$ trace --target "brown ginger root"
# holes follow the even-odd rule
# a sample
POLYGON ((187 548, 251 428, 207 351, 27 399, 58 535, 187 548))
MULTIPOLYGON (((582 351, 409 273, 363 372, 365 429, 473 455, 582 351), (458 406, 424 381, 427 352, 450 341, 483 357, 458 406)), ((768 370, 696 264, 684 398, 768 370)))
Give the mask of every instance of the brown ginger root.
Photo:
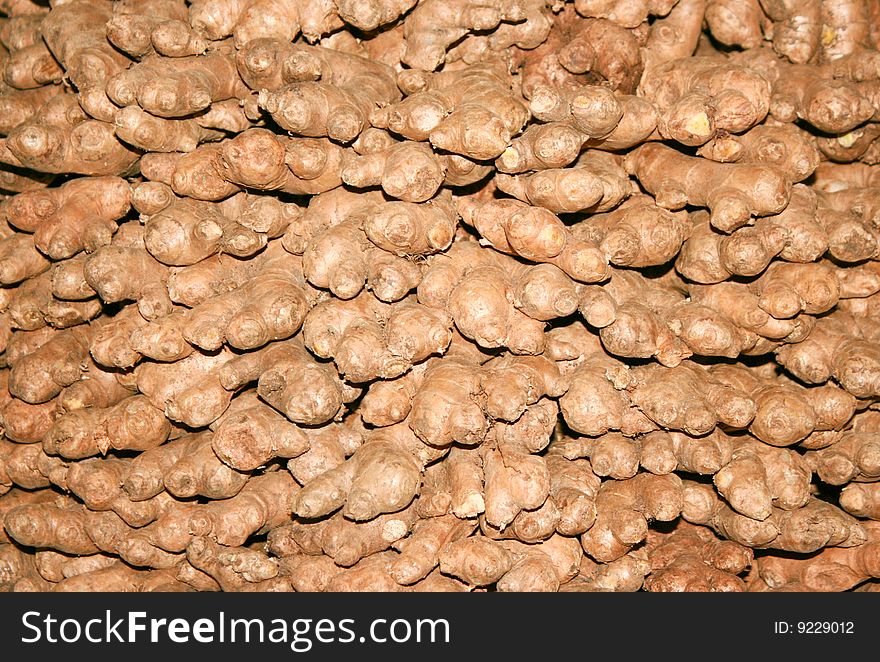
POLYGON ((673 520, 681 514, 683 494, 681 480, 675 475, 658 476, 644 473, 623 481, 605 481, 596 495, 597 522, 581 536, 581 542, 586 553, 597 561, 606 563, 621 557, 634 546, 646 538, 649 519, 664 522, 673 520))
POLYGON ((877 566, 877 556, 878 550, 876 526, 872 526, 870 530, 872 534, 866 544, 849 548, 828 548, 806 558, 762 557, 756 561, 757 570, 756 575, 749 586, 749 591, 791 591, 800 590, 824 592, 849 590, 868 579, 876 576, 880 570, 877 566))
POLYGON ((522 129, 528 118, 528 111, 522 102, 510 91, 510 76, 495 63, 483 63, 458 71, 443 72, 428 76, 423 88, 409 95, 400 102, 378 110, 369 118, 373 126, 388 129, 410 140, 429 140, 433 147, 472 159, 483 160, 496 158, 504 152, 513 136, 522 129))
POLYGON ((861 545, 866 539, 865 531, 859 522, 833 505, 811 497, 805 506, 789 511, 774 508, 772 514, 763 521, 755 520, 735 512, 720 499, 711 487, 688 482, 684 485, 682 517, 689 522, 708 526, 727 539, 755 549, 769 548, 802 553, 810 553, 826 547, 851 547, 861 545))
POLYGON ((7 208, 9 222, 25 232, 34 232, 34 245, 49 257, 56 260, 68 258, 82 250, 93 251, 101 246, 109 244, 116 227, 115 221, 123 217, 130 209, 130 189, 127 182, 118 177, 92 177, 72 181, 61 187, 26 193, 16 197, 7 208))
POLYGON ((123 106, 136 104, 153 115, 169 118, 182 117, 208 108, 213 102, 240 97, 245 94, 232 57, 219 53, 202 56, 178 58, 167 60, 160 58, 150 58, 134 65, 109 79, 107 83, 107 95, 116 105, 123 106))
POLYGON ((740 133, 758 124, 769 112, 771 88, 770 83, 756 71, 712 58, 690 57, 679 60, 674 60, 648 72, 640 84, 640 92, 657 106, 659 119, 658 128, 661 135, 685 145, 696 146, 706 143, 718 133, 740 133))
POLYGON ((582 211, 607 211, 619 205, 631 192, 631 185, 626 174, 612 156, 598 152, 587 152, 581 156, 572 168, 548 169, 525 175, 512 175, 497 174, 495 180, 501 190, 521 200, 556 213, 568 213, 582 211))
POLYGON ((735 445, 730 461, 713 476, 713 481, 719 492, 737 512, 757 520, 764 520, 772 514, 774 505, 788 511, 804 506, 809 499, 812 473, 804 460, 794 452, 783 449, 774 449, 768 445, 745 439, 735 445))
POLYGON ((719 540, 707 529, 679 522, 675 529, 666 534, 650 531, 648 539, 648 554, 652 567, 651 574, 646 578, 645 589, 654 592, 742 592, 746 590, 746 583, 738 576, 747 570, 753 561, 753 551, 732 541, 719 540))
POLYGON ((781 212, 789 202, 790 185, 780 172, 763 165, 725 164, 710 163, 682 155, 663 145, 647 144, 628 154, 626 161, 627 170, 636 176, 644 187, 656 197, 659 205, 671 209, 680 209, 686 204, 708 207, 711 211, 711 224, 723 232, 729 232, 748 223, 752 216, 764 216, 781 212))
POLYGON ((413 446, 419 443, 407 426, 400 424, 375 431, 349 460, 308 482, 296 496, 293 506, 294 512, 301 517, 314 518, 328 514, 341 507, 344 516, 355 521, 366 521, 384 513, 394 513, 408 506, 416 496, 421 485, 422 468, 418 458, 411 455, 413 446))
MULTIPOLYGON (((437 308, 444 308, 451 314, 459 332, 466 337, 474 340, 482 347, 491 348, 505 346, 517 354, 539 354, 543 347, 543 324, 517 309, 511 302, 513 298, 513 276, 525 275, 524 270, 492 253, 481 250, 474 242, 458 242, 448 252, 431 262, 418 287, 419 302, 437 308), (474 306, 473 301, 481 301, 481 306, 474 306)), ((557 307, 570 309, 570 303, 561 296, 554 303, 557 307)))
POLYGON ((874 432, 848 432, 841 435, 840 440, 826 448, 810 452, 807 457, 817 475, 825 482, 834 485, 845 485, 851 481, 874 481, 880 473, 880 440, 874 432))
POLYGON ((466 537, 473 531, 474 524, 465 520, 461 520, 452 515, 446 515, 439 517, 419 520, 415 525, 410 536, 393 544, 400 552, 400 556, 394 560, 390 571, 395 580, 402 585, 411 585, 422 580, 432 572, 440 562, 439 555, 441 549, 449 542, 466 537))

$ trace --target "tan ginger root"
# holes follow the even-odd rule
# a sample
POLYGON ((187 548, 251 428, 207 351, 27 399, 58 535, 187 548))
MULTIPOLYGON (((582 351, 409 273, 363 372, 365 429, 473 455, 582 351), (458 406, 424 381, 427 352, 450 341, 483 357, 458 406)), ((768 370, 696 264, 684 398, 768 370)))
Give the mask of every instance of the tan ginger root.
POLYGON ((114 46, 133 57, 140 58, 151 53, 153 49, 151 38, 152 32, 162 23, 168 21, 180 22, 186 19, 187 14, 184 6, 176 0, 131 0, 114 3, 113 14, 107 22, 106 27, 107 38, 114 46))
POLYGON ((99 551, 86 532, 85 527, 88 511, 72 501, 59 501, 57 505, 49 503, 20 505, 7 512, 3 524, 11 538, 23 545, 53 549, 62 553, 76 555, 94 554, 99 551))
POLYGON ((542 170, 532 174, 512 176, 498 173, 494 179, 501 190, 521 200, 556 213, 568 213, 582 211, 607 211, 619 205, 631 193, 631 184, 626 174, 614 157, 598 152, 587 152, 581 156, 572 168, 542 170))
POLYGON ((749 0, 741 5, 727 0, 713 0, 707 3, 705 18, 707 25, 713 37, 726 46, 738 46, 744 48, 753 48, 760 45, 763 40, 762 30, 766 20, 759 0, 749 0))
POLYGON ((645 582, 645 590, 653 592, 742 592, 746 590, 746 583, 738 576, 747 570, 753 562, 753 551, 732 541, 719 540, 709 530, 680 521, 670 533, 649 532, 647 547, 652 570, 645 582))
POLYGON ((480 536, 472 536, 447 543, 440 551, 439 564, 441 572, 455 576, 471 586, 485 586, 495 583, 513 567, 514 557, 501 543, 480 536))
MULTIPOLYGON (((860 87, 850 81, 830 78, 821 69, 807 65, 790 64, 767 57, 766 51, 753 56, 751 66, 759 70, 772 84, 772 92, 770 104, 770 114, 776 120, 786 123, 801 119, 825 134, 843 134, 853 129, 872 117, 876 113, 872 103, 860 87)), ((744 58, 747 62, 750 55, 746 54, 744 58)))
POLYGON ((226 390, 227 397, 231 398, 232 392, 250 382, 257 381, 257 392, 264 401, 295 423, 309 425, 320 425, 333 419, 340 411, 344 403, 353 400, 360 391, 346 385, 338 376, 332 367, 317 362, 298 342, 289 341, 269 345, 259 351, 233 358, 219 370, 217 377, 219 385, 226 390), (309 391, 304 391, 298 386, 306 379, 312 386, 309 391))
POLYGON ((218 2, 214 0, 199 0, 190 7, 190 24, 195 31, 215 41, 233 34, 235 46, 240 46, 255 38, 269 36, 289 42, 301 32, 310 43, 317 41, 322 35, 335 31, 343 25, 337 13, 349 15, 341 6, 337 11, 336 3, 323 1, 317 2, 304 2, 300 0, 258 0, 254 2, 218 2))
POLYGON ((739 346, 741 353, 757 355, 771 351, 785 343, 796 343, 801 341, 812 331, 814 324, 813 318, 803 315, 781 320, 772 317, 760 307, 761 299, 745 284, 733 281, 726 281, 708 286, 696 286, 692 285, 688 287, 692 302, 697 305, 692 310, 703 311, 708 315, 728 324, 733 324, 738 330, 733 337, 741 343, 739 346))
MULTIPOLYGON (((458 71, 442 72, 427 76, 426 81, 411 94, 398 103, 387 106, 371 114, 370 121, 376 127, 385 128, 410 140, 422 141, 429 140, 433 147, 472 159, 483 160, 496 158, 506 149, 512 137, 523 128, 528 118, 528 111, 522 102, 512 93, 510 75, 495 63, 483 63, 458 71)), ((405 79, 397 81, 405 86, 405 79)))
POLYGON ((880 315, 880 178, 880 64, 877 2, 800 0, 584 0, 552 7, 542 0, 387 0, 123 0, 115 2, 0 0, 0 287, 0 587, 11 590, 398 591, 872 590, 880 468, 877 458, 880 315))
POLYGON ((48 469, 51 462, 40 449, 39 444, 15 444, 5 441, 0 449, 0 454, 3 473, 4 489, 8 490, 14 487, 25 489, 38 489, 47 487, 52 483, 41 469, 48 469))
POLYGON ((123 175, 129 173, 139 157, 138 153, 121 143, 115 136, 112 123, 97 120, 87 119, 77 104, 74 95, 59 95, 49 100, 34 117, 11 130, 5 141, 2 160, 12 165, 47 173, 66 173, 71 172, 88 175, 123 175))
POLYGON ((8 306, 7 314, 10 327, 31 331, 47 326, 62 329, 82 324, 94 318, 99 311, 100 305, 95 298, 79 301, 66 301, 56 298, 53 293, 53 280, 51 272, 44 273, 23 283, 15 289, 8 306))
POLYGON ((792 558, 768 556, 759 558, 756 562, 756 572, 749 585, 749 591, 795 591, 799 590, 824 592, 849 590, 880 573, 877 556, 879 550, 876 525, 872 525, 869 529, 870 534, 867 542, 860 546, 842 549, 838 548, 828 548, 806 558, 792 558))
POLYGON ((251 471, 264 465, 275 457, 293 458, 301 455, 309 449, 310 443, 306 433, 269 407, 261 404, 255 405, 224 416, 216 429, 212 442, 212 449, 222 461, 231 467, 240 471, 251 471))
POLYGON ((51 428, 58 413, 58 403, 56 398, 44 403, 33 405, 7 395, 8 401, 4 403, 0 412, 0 425, 6 438, 12 441, 25 444, 39 442, 51 428))
POLYGON ((689 57, 667 63, 649 72, 640 83, 640 93, 658 107, 658 130, 663 137, 690 146, 702 145, 719 133, 742 133, 762 121, 769 111, 771 88, 770 83, 756 71, 712 58, 689 57))
POLYGON ((238 230, 237 225, 212 206, 199 201, 183 199, 174 203, 164 210, 150 217, 146 223, 143 243, 148 252, 158 261, 171 266, 185 266, 193 264, 222 250, 238 230))
POLYGON ((760 163, 775 165, 784 171, 791 182, 799 182, 808 178, 819 167, 819 154, 809 135, 792 125, 785 124, 777 125, 764 124, 754 127, 742 135, 717 137, 700 148, 698 154, 715 161, 724 162, 760 163))
POLYGON ((174 312, 139 329, 130 337, 133 349, 147 356, 160 360, 175 360, 188 354, 191 349, 184 341, 207 351, 217 350, 225 343, 236 349, 249 350, 261 347, 272 341, 283 340, 295 334, 300 328, 308 306, 296 265, 284 266, 284 260, 267 261, 263 269, 236 289, 206 301, 185 312, 174 312), (168 352, 180 355, 169 357, 168 352))
POLYGON ((483 373, 480 378, 481 390, 485 397, 485 412, 495 420, 516 421, 526 410, 528 406, 533 404, 543 397, 558 398, 567 390, 567 385, 553 362, 541 356, 509 356, 493 359, 482 366, 483 373))
POLYGON ((208 108, 213 102, 242 97, 246 94, 244 86, 238 76, 233 57, 220 53, 166 60, 160 58, 148 58, 113 76, 107 83, 107 96, 120 107, 136 104, 151 114, 167 118, 182 117, 208 108))
POLYGON ((726 164, 713 163, 685 156, 663 145, 647 144, 630 153, 626 159, 627 170, 638 178, 642 185, 655 196, 660 206, 672 209, 680 209, 686 204, 709 207, 711 214, 711 224, 723 232, 729 232, 748 223, 753 216, 764 216, 781 212, 789 202, 790 185, 779 171, 762 165, 726 164))
POLYGON ((749 286, 759 297, 759 306, 764 310, 777 319, 785 319, 793 317, 799 313, 817 314, 827 312, 837 303, 840 293, 840 288, 834 268, 824 264, 797 264, 775 263, 758 279, 749 286))
POLYGON ((583 533, 592 526, 595 520, 595 497, 600 485, 600 480, 595 474, 587 460, 571 459, 557 453, 557 449, 551 444, 550 449, 545 458, 550 477, 550 494, 549 499, 558 510, 559 516, 555 524, 556 531, 563 536, 576 536, 583 533))
POLYGON ((155 117, 135 106, 127 106, 119 111, 114 117, 115 131, 117 136, 126 143, 141 149, 158 152, 191 152, 201 143, 220 139, 225 136, 222 132, 204 127, 196 119, 174 120, 167 120, 155 117))
POLYGON ((3 81, 12 88, 21 89, 33 89, 49 84, 56 84, 60 82, 63 71, 43 42, 39 41, 16 49, 11 52, 3 70, 3 81))
POLYGON ((169 424, 164 418, 162 411, 145 402, 140 396, 131 401, 127 398, 115 406, 107 408, 84 408, 69 412, 58 418, 42 439, 43 447, 47 453, 71 459, 85 458, 105 453, 109 448, 118 446, 121 451, 128 448, 132 450, 150 448, 162 443, 169 435, 169 424), (156 425, 149 432, 135 438, 130 435, 138 432, 138 425, 156 425))
POLYGON ((767 548, 802 553, 810 553, 825 547, 853 547, 863 544, 866 538, 865 531, 859 522, 833 505, 811 497, 805 506, 789 511, 774 508, 772 514, 763 521, 755 520, 737 513, 718 497, 711 487, 686 481, 683 491, 682 517, 689 522, 708 526, 727 539, 755 549, 767 548))
POLYGON ((780 379, 769 379, 743 366, 717 365, 709 369, 710 379, 716 380, 727 389, 733 389, 747 395, 753 403, 752 408, 754 415, 747 425, 752 435, 772 446, 789 446, 802 440, 815 430, 830 430, 841 429, 853 416, 856 404, 854 398, 843 390, 832 386, 813 388, 805 388, 799 384, 780 379))
POLYGON ((427 577, 440 563, 439 553, 448 542, 467 537, 474 530, 474 523, 467 520, 462 520, 452 515, 419 520, 414 526, 411 535, 394 543, 400 554, 394 561, 390 571, 395 580, 402 585, 411 585, 427 577))
POLYGON ((604 280, 609 274, 607 263, 596 246, 585 240, 573 237, 561 221, 545 208, 529 205, 518 201, 501 199, 482 204, 460 201, 459 208, 464 221, 473 226, 488 244, 500 251, 517 255, 532 261, 549 263, 559 267, 575 280, 589 283, 604 280))
POLYGON ((344 182, 350 186, 361 188, 378 185, 390 196, 406 202, 423 202, 432 197, 443 182, 445 175, 442 161, 424 144, 404 141, 380 152, 366 154, 353 159, 346 164, 341 175, 344 182))
POLYGON ((140 224, 124 223, 117 231, 110 245, 101 247, 88 257, 83 267, 83 275, 87 283, 106 304, 132 300, 137 303, 137 310, 145 320, 153 320, 172 313, 172 303, 168 295, 166 284, 169 274, 167 267, 152 257, 143 245, 143 229, 140 224), (141 277, 136 280, 125 278, 125 269, 137 270, 141 277))
POLYGON ((880 474, 880 439, 874 432, 854 432, 850 431, 843 434, 837 442, 826 448, 809 452, 806 458, 820 479, 832 485, 845 485, 851 481, 862 482, 874 482, 880 474))
POLYGON ((35 116, 40 109, 48 100, 61 92, 61 86, 47 85, 28 90, 7 90, 0 95, 0 108, 3 112, 3 117, 0 121, 0 133, 7 135, 11 130, 35 116))
POLYGON ((599 78, 612 90, 628 94, 633 93, 637 87, 643 71, 640 48, 643 44, 643 37, 636 31, 627 29, 616 24, 612 21, 600 19, 569 21, 567 40, 558 51, 557 60, 564 69, 573 74, 589 73, 599 78))
POLYGON ((164 410, 167 417, 193 427, 203 426, 217 419, 229 405, 233 394, 221 385, 219 372, 223 365, 232 359, 232 353, 226 350, 214 355, 195 352, 178 362, 169 364, 143 363, 134 372, 139 391, 146 395, 154 406, 164 410))
MULTIPOLYGON (((348 592, 399 592, 403 590, 393 579, 389 573, 390 565, 394 557, 394 553, 385 551, 373 554, 354 565, 349 569, 340 570, 338 566, 332 576, 317 580, 326 587, 325 591, 348 592)), ((459 587, 461 582, 455 582, 459 587)))
POLYGON ((554 536, 547 540, 534 545, 525 544, 518 541, 505 541, 501 544, 514 554, 515 561, 512 567, 497 584, 497 590, 504 592, 518 592, 529 591, 556 592, 560 585, 572 579, 578 573, 580 560, 584 556, 576 540, 559 536, 554 536))
POLYGON ((367 432, 363 427, 358 425, 357 419, 353 417, 348 420, 321 428, 301 428, 309 438, 309 450, 287 462, 287 469, 297 482, 303 485, 325 472, 344 463, 345 459, 363 445, 367 432))
POLYGON ((50 265, 49 261, 37 250, 32 238, 23 233, 9 233, 11 235, 0 240, 0 257, 2 257, 2 264, 0 264, 0 283, 7 285, 14 284, 40 274, 48 269, 50 265))
POLYGON ((23 586, 45 586, 45 581, 36 566, 35 555, 28 554, 11 544, 0 544, 0 592, 12 592, 16 590, 24 590, 23 586))
POLYGON ((648 533, 647 522, 652 519, 664 522, 676 519, 682 512, 682 482, 675 474, 660 476, 644 473, 623 481, 605 481, 596 495, 597 522, 581 536, 581 542, 586 553, 597 561, 606 563, 621 557, 635 545, 643 541, 648 533))
MULTIPOLYGON (((388 302, 401 300, 418 284, 419 268, 414 262, 382 249, 369 240, 363 229, 366 219, 377 208, 361 200, 346 220, 338 222, 323 204, 333 207, 339 202, 345 202, 355 195, 340 188, 341 193, 330 192, 330 197, 324 198, 320 207, 309 208, 299 222, 292 222, 281 242, 286 249, 303 256, 303 273, 308 282, 316 287, 329 289, 338 299, 352 299, 366 286, 379 300, 388 302), (323 233, 319 227, 306 225, 316 219, 330 226, 323 233), (307 238, 306 233, 315 235, 307 238)), ((398 210, 403 214, 395 215, 393 206, 385 209, 393 215, 380 215, 370 226, 376 242, 402 253, 406 253, 408 243, 414 250, 421 243, 421 250, 429 253, 436 250, 425 244, 415 223, 426 226, 439 221, 434 239, 441 244, 448 241, 446 231, 449 218, 436 207, 429 212, 413 206, 398 210), (411 235, 394 236, 398 229, 411 235), (390 241, 386 231, 395 239, 390 241), (394 246, 394 240, 402 245, 394 246)))
POLYGON ((639 548, 609 563, 598 563, 585 555, 581 558, 577 576, 570 581, 560 586, 560 592, 633 592, 638 591, 642 588, 646 575, 651 571, 651 565, 644 550, 639 548))
POLYGON ((781 347, 777 352, 777 361, 799 379, 812 384, 821 384, 832 378, 850 393, 859 398, 873 397, 878 391, 878 356, 874 346, 875 336, 872 330, 861 325, 860 320, 841 311, 836 311, 818 321, 812 333, 801 343, 781 347))
POLYGON ((341 148, 324 139, 306 138, 282 138, 264 130, 255 129, 220 144, 204 144, 190 153, 178 154, 153 152, 144 156, 141 164, 143 173, 149 180, 167 184, 176 194, 196 199, 212 201, 223 199, 246 187, 262 190, 279 190, 295 194, 316 194, 340 186, 341 148))
POLYGON ((452 340, 452 321, 446 313, 409 301, 397 303, 389 307, 378 305, 373 297, 363 294, 350 302, 329 301, 320 303, 309 312, 303 330, 305 345, 320 358, 333 358, 340 375, 350 382, 359 383, 371 381, 377 378, 392 379, 399 377, 415 364, 433 355, 444 353, 452 340))
POLYGON ((177 498, 185 498, 200 496, 210 499, 224 499, 233 496, 239 492, 248 480, 248 474, 233 469, 221 461, 213 451, 211 434, 200 433, 190 437, 186 448, 180 458, 168 468, 163 477, 163 482, 167 491, 177 498))
MULTIPOLYGON (((413 449, 419 442, 404 424, 376 430, 358 450, 344 463, 308 482, 294 499, 293 509, 298 516, 311 519, 328 514, 341 507, 344 516, 355 521, 366 521, 385 513, 394 513, 408 506, 416 496, 420 488, 422 467, 417 456, 412 456, 413 449)), ((420 454, 438 456, 433 451, 426 449, 420 454)))
POLYGON ((794 215, 789 213, 790 206, 783 214, 758 219, 754 227, 743 227, 726 236, 711 228, 708 214, 700 211, 691 214, 693 227, 676 260, 676 269, 680 275, 694 282, 707 284, 723 282, 734 275, 750 277, 762 273, 776 256, 786 253, 788 258, 799 257, 796 251, 823 252, 827 247, 826 237, 819 224, 803 217, 795 221, 794 215))
POLYGON ((575 160, 580 149, 586 147, 601 150, 623 150, 634 146, 651 137, 655 137, 658 120, 657 111, 652 102, 638 96, 626 94, 613 94, 604 87, 584 86, 565 92, 542 86, 533 90, 530 106, 533 115, 547 123, 530 127, 496 160, 496 167, 503 172, 520 172, 531 168, 540 169, 563 166, 575 160))
POLYGON ((550 489, 550 478, 547 466, 541 457, 530 454, 526 448, 514 443, 498 443, 495 448, 486 448, 483 453, 485 521, 492 528, 503 532, 517 517, 522 511, 533 510, 542 506, 548 497, 550 489))
POLYGON ((111 16, 112 3, 102 2, 97 3, 77 1, 54 7, 41 24, 41 33, 49 49, 65 70, 66 77, 77 90, 84 110, 95 119, 110 123, 115 109, 107 97, 105 85, 109 78, 127 66, 129 60, 112 46, 106 37, 105 24, 111 16))
POLYGON ((111 556, 104 554, 100 554, 78 557, 69 556, 50 550, 36 552, 34 558, 39 574, 46 580, 52 582, 60 582, 73 577, 107 568, 119 562, 111 556))
POLYGON ((772 36, 774 50, 794 63, 803 64, 813 59, 820 46, 822 28, 820 0, 761 0, 761 6, 766 14, 774 23, 772 36))
POLYGON ((95 329, 78 326, 63 331, 53 336, 51 340, 35 351, 23 357, 12 366, 9 375, 8 389, 12 395, 30 404, 37 404, 49 401, 68 386, 79 380, 82 369, 81 365, 88 352, 88 344, 95 329))
POLYGON ((329 289, 339 299, 352 299, 366 286, 380 301, 391 302, 404 298, 418 283, 421 270, 410 256, 434 253, 448 246, 452 239, 456 217, 447 196, 442 195, 424 206, 401 202, 378 204, 381 199, 372 194, 355 194, 340 188, 314 198, 309 208, 300 218, 292 220, 282 240, 283 247, 295 254, 303 254, 303 274, 312 286, 329 289))
POLYGON ((16 196, 7 208, 9 222, 25 232, 34 232, 34 245, 52 259, 59 260, 67 258, 82 250, 93 251, 101 246, 109 244, 117 226, 115 222, 126 214, 130 207, 130 189, 127 182, 118 177, 98 177, 71 181, 56 189, 46 189, 16 196))
POLYGON ((785 510, 793 510, 806 504, 810 496, 810 481, 813 473, 801 456, 790 450, 774 448, 747 438, 736 443, 730 461, 714 475, 713 480, 718 491, 737 512, 757 520, 764 520, 772 514, 774 505, 785 510))
POLYGON ((450 46, 473 30, 494 30, 503 22, 517 23, 526 19, 525 2, 507 4, 493 0, 486 2, 478 3, 471 0, 461 0, 449 5, 432 0, 424 6, 420 5, 413 11, 404 24, 404 36, 406 49, 401 58, 402 62, 413 68, 432 71, 440 67, 445 59, 447 50, 450 46))
POLYGON ((646 279, 636 272, 614 271, 610 282, 602 287, 590 286, 581 289, 580 312, 588 323, 599 328, 603 346, 610 352, 619 356, 644 358, 655 356, 661 364, 673 367, 692 354, 698 355, 735 357, 754 346, 758 338, 721 311, 686 298, 687 286, 670 274, 654 280, 646 279))
POLYGON ((679 432, 654 431, 640 438, 638 461, 643 468, 654 474, 665 474, 674 471, 682 471, 704 475, 716 474, 720 470, 730 461, 733 449, 733 438, 717 429, 705 437, 695 437, 679 432))
POLYGON ((311 137, 326 136, 342 142, 351 142, 366 128, 370 114, 374 109, 399 100, 400 96, 391 70, 383 64, 348 54, 319 47, 299 46, 287 60, 291 82, 275 91, 260 90, 258 102, 281 127, 295 134, 311 137))
MULTIPOLYGON (((475 242, 460 242, 453 245, 445 254, 437 256, 430 262, 418 287, 419 302, 432 307, 445 309, 451 314, 459 332, 483 347, 489 348, 506 346, 516 354, 539 354, 543 346, 543 324, 515 307, 514 303, 517 283, 532 275, 529 268, 481 249, 475 242), (482 302, 478 307, 472 304, 476 301, 482 302)), ((573 291, 554 293, 547 291, 545 300, 544 288, 554 286, 558 280, 548 278, 542 274, 541 280, 535 279, 533 286, 523 285, 523 294, 551 309, 562 309, 573 313, 575 300, 573 291)), ((536 315, 543 318, 560 316, 561 310, 548 316, 536 315)))
MULTIPOLYGON (((331 557, 337 566, 350 567, 371 556, 389 549, 396 542, 407 536, 416 520, 415 509, 411 507, 395 513, 380 515, 368 521, 360 522, 351 521, 338 514, 330 518, 303 525, 294 534, 307 551, 311 548, 316 549, 310 553, 324 553, 331 557)), ((396 584, 392 578, 391 584, 396 584)))
POLYGON ((854 516, 862 518, 869 518, 873 520, 880 520, 880 492, 876 483, 854 483, 846 486, 841 492, 840 501, 841 508, 854 516))
POLYGON ((630 394, 631 401, 650 419, 663 428, 683 431, 688 434, 702 435, 712 431, 718 423, 734 428, 755 427, 753 421, 756 416, 756 403, 749 391, 695 364, 688 362, 673 368, 652 365, 636 368, 631 371, 630 394))
POLYGON ((446 60, 451 63, 459 60, 468 63, 485 61, 493 57, 509 57, 514 49, 532 50, 547 40, 552 24, 552 14, 550 8, 541 0, 524 0, 523 5, 524 20, 516 22, 501 22, 496 30, 488 32, 470 33, 462 40, 455 44, 447 51, 446 60))
POLYGON ((579 365, 571 369, 569 388, 559 401, 564 420, 571 429, 579 433, 592 436, 601 435, 610 430, 621 430, 627 435, 649 432, 655 425, 631 404, 625 388, 629 381, 627 367, 610 357, 599 346, 590 351, 585 349, 581 339, 585 333, 587 338, 595 338, 582 326, 583 330, 571 339, 575 347, 566 347, 568 338, 556 336, 549 350, 561 358, 579 360, 579 365), (583 354, 571 355, 574 351, 583 351, 583 354))
POLYGON ((370 211, 364 220, 363 229, 366 235, 377 247, 399 256, 431 254, 447 249, 453 240, 457 213, 451 199, 448 195, 441 194, 419 206, 405 202, 390 202, 379 206, 370 211))
POLYGON ((65 260, 53 266, 52 271, 52 293, 54 298, 68 300, 86 300, 98 294, 89 286, 85 278, 84 269, 87 255, 78 255, 73 258, 65 260))
POLYGON ((478 401, 478 396, 482 392, 480 367, 450 357, 430 365, 422 379, 420 387, 412 398, 409 425, 418 438, 433 447, 444 448, 455 442, 469 446, 480 443, 487 433, 489 424, 485 414, 478 401))
POLYGON ((223 591, 253 591, 267 589, 267 584, 276 585, 271 581, 277 577, 279 570, 277 562, 260 551, 241 547, 225 547, 217 544, 206 537, 197 537, 190 542, 186 549, 187 560, 196 568, 206 573, 216 580, 223 591))
POLYGON ((213 501, 203 505, 181 506, 167 511, 146 530, 153 545, 170 552, 182 552, 195 535, 206 535, 221 545, 236 547, 243 545, 251 535, 268 531, 288 522, 290 517, 289 503, 298 486, 287 472, 278 471, 251 478, 237 495, 228 499, 213 501))
POLYGON ((605 18, 621 26, 633 28, 638 26, 650 16, 666 16, 676 3, 671 0, 628 0, 624 2, 615 2, 608 0, 577 0, 574 7, 581 16, 590 17, 605 18))
MULTIPOLYGON (((656 128, 656 113, 649 101, 633 96, 612 97, 612 104, 600 97, 596 99, 587 97, 583 115, 571 113, 570 119, 529 126, 521 135, 516 137, 495 161, 496 169, 503 173, 520 173, 532 170, 559 169, 575 162, 584 147, 608 150, 626 149, 638 144, 651 135, 656 128)), ((559 101, 552 101, 552 105, 558 105, 559 101)))

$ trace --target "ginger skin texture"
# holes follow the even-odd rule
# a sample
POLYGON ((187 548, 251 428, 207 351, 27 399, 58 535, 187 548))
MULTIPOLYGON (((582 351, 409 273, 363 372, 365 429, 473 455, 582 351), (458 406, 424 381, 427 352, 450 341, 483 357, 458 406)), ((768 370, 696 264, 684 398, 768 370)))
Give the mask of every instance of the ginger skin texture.
POLYGON ((880 572, 880 0, 0 0, 0 591, 86 592, 673 592, 878 591, 880 572))

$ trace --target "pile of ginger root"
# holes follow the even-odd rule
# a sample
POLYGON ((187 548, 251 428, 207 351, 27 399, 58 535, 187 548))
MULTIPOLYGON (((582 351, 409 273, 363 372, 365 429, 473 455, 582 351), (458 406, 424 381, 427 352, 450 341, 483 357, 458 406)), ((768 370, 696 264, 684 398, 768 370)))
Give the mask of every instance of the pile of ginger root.
POLYGON ((880 0, 0 0, 0 591, 875 591, 880 578, 880 0))

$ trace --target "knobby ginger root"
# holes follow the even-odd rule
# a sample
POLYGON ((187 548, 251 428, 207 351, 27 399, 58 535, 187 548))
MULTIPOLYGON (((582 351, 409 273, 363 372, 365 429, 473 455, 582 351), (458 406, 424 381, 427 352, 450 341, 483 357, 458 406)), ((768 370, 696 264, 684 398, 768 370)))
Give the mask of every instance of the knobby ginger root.
POLYGON ((542 0, 369 0, 139 0, 39 3, 9 0, 0 4, 0 401, 0 588, 21 591, 678 591, 871 590, 875 583, 880 375, 880 176, 880 43, 875 0, 584 0, 551 6, 542 0))
POLYGON ((731 541, 723 541, 716 538, 705 528, 689 525, 682 522, 672 531, 665 535, 653 531, 649 534, 648 553, 652 569, 645 582, 645 590, 656 592, 742 592, 747 589, 744 580, 738 576, 748 569, 754 558, 750 549, 731 541))
POLYGON ((657 199, 659 206, 678 210, 687 204, 709 207, 712 225, 723 232, 728 232, 744 225, 754 216, 764 216, 781 212, 790 200, 790 185, 779 171, 763 165, 719 164, 686 157, 663 145, 646 144, 627 156, 627 168, 657 199))

